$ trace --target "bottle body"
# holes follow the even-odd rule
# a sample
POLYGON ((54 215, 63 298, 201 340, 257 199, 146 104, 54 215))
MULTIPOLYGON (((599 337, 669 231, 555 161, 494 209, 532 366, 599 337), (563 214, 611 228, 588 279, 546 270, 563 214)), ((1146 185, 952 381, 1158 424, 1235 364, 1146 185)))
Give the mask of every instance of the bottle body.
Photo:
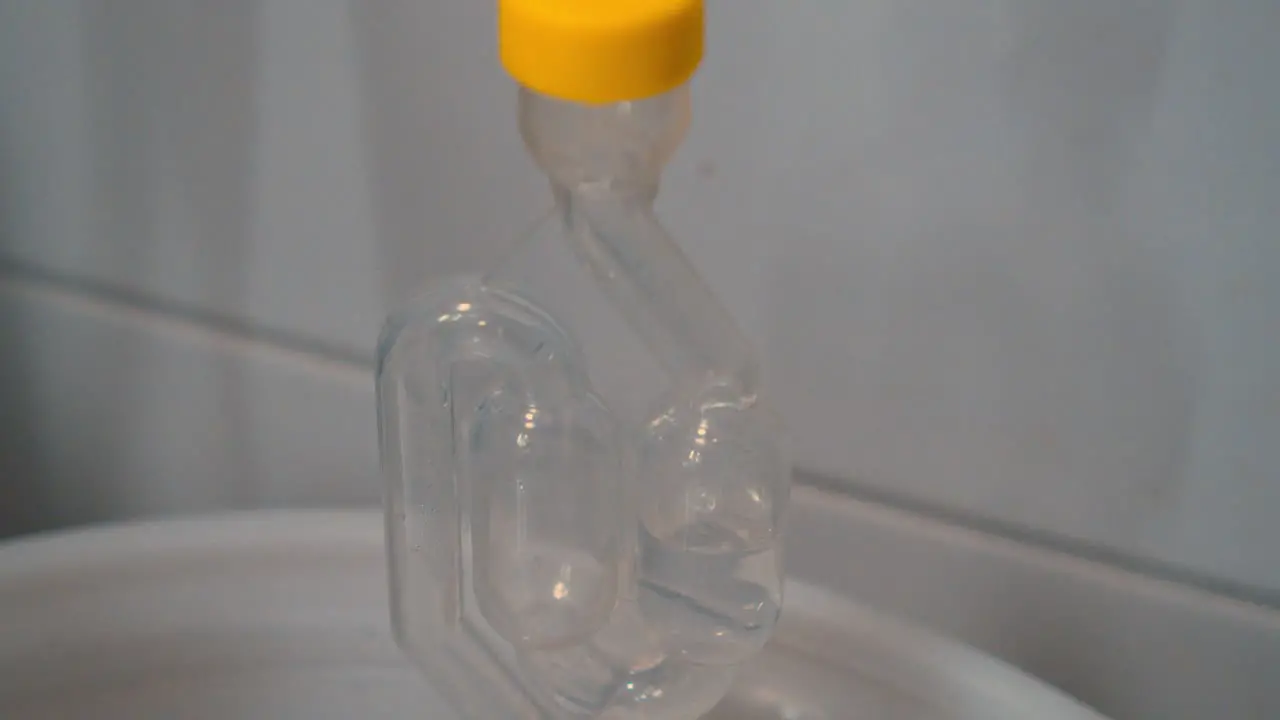
POLYGON ((588 107, 523 93, 520 124, 533 155, 551 178, 557 205, 498 270, 480 278, 459 279, 434 289, 388 323, 380 351, 378 380, 383 463, 388 485, 388 529, 395 620, 401 641, 414 655, 445 648, 500 688, 490 698, 510 697, 512 717, 698 717, 723 696, 738 664, 758 652, 772 631, 782 604, 781 548, 790 480, 785 431, 760 399, 753 355, 739 331, 652 213, 659 171, 687 124, 687 90, 648 100, 588 107))

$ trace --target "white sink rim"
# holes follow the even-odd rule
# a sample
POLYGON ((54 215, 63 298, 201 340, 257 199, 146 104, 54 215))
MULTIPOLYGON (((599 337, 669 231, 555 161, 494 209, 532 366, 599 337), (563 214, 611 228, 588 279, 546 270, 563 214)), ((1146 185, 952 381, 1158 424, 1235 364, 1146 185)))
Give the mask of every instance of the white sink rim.
MULTIPOLYGON (((10 628, 0 631, 0 700, 21 695, 23 680, 41 675, 40 659, 61 648, 101 645, 111 638, 92 637, 103 617, 82 617, 86 610, 101 611, 103 603, 91 603, 95 594, 132 591, 182 575, 178 570, 221 573, 241 584, 269 578, 276 583, 294 573, 303 584, 305 572, 341 590, 307 606, 289 609, 288 623, 324 622, 328 612, 336 622, 356 622, 370 643, 350 650, 376 666, 399 663, 390 645, 385 596, 382 515, 371 511, 257 511, 236 514, 112 525, 41 535, 0 544, 0 614, 10 628), (83 603, 80 611, 63 618, 59 603, 39 600, 61 594, 83 603)), ((795 582, 788 584, 784 614, 769 658, 747 669, 726 703, 731 717, 841 719, 841 687, 800 690, 806 671, 799 661, 824 665, 865 685, 869 683, 947 717, 969 720, 1105 720, 1097 713, 1005 663, 812 586, 795 582)), ((149 628, 184 622, 181 609, 172 609, 120 623, 126 637, 128 623, 145 621, 149 628)), ((240 616, 235 621, 252 626, 251 618, 240 616)))

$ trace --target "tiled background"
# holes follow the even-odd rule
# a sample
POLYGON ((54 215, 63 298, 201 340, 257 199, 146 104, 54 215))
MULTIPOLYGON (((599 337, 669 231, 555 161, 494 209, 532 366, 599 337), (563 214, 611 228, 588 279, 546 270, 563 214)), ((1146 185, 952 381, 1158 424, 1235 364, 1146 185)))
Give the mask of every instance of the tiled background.
MULTIPOLYGON (((1280 84, 1280 6, 1270 0, 1141 0, 886 2, 871 0, 710 0, 709 58, 696 86, 696 127, 663 186, 662 213, 763 351, 770 386, 797 434, 801 480, 793 568, 1012 659, 1120 718, 1280 718, 1280 560, 1280 405, 1280 84)), ((491 262, 547 200, 513 130, 513 89, 495 65, 491 2, 456 0, 0 0, 0 530, 10 532, 140 515, 247 507, 368 503, 378 496, 370 358, 385 308, 422 280, 491 262)))

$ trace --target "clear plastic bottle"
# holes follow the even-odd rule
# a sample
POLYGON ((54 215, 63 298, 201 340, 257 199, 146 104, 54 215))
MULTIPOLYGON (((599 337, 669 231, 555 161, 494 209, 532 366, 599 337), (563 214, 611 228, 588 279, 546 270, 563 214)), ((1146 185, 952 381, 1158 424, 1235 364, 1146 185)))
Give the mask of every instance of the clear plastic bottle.
POLYGON ((519 126, 530 153, 549 179, 556 205, 501 266, 483 277, 455 279, 425 293, 389 319, 378 351, 379 422, 387 495, 392 611, 397 637, 465 718, 698 718, 724 695, 739 664, 759 651, 771 633, 782 604, 781 548, 790 472, 783 426, 761 400, 754 355, 736 326, 652 212, 661 170, 684 136, 691 112, 687 82, 701 58, 702 8, 699 0, 499 0, 499 28, 504 65, 520 83, 519 126))

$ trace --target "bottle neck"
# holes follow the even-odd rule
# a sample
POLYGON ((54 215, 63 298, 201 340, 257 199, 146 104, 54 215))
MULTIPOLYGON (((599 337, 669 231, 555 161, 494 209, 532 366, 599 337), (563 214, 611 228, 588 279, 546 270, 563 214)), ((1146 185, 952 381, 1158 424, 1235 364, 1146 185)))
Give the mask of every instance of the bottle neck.
POLYGON ((572 248, 616 309, 681 387, 721 387, 738 400, 754 399, 756 380, 754 356, 744 335, 652 212, 662 167, 683 138, 689 123, 689 95, 685 87, 668 94, 640 101, 592 106, 557 101, 522 89, 520 100, 521 131, 534 158, 550 178, 572 248))
POLYGON ((684 139, 690 120, 690 100, 687 86, 657 96, 640 100, 598 105, 589 105, 559 100, 522 88, 519 97, 519 119, 522 136, 531 155, 555 186, 569 193, 592 196, 610 193, 640 198, 655 194, 662 168, 684 139))

